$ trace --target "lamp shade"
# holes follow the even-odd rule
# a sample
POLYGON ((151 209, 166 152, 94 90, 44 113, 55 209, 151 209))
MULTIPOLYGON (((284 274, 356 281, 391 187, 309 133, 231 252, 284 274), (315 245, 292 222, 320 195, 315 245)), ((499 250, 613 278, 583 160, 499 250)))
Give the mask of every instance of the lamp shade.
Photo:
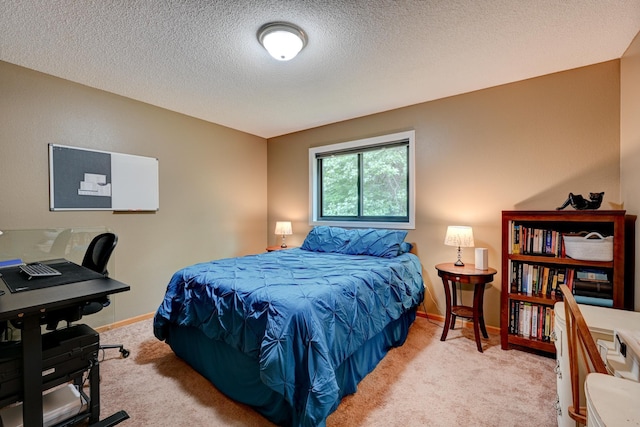
POLYGON ((474 241, 472 228, 468 226, 448 226, 444 242, 444 244, 449 246, 466 247, 474 247, 474 241))
POLYGON ((292 24, 283 22, 276 22, 267 24, 260 28, 257 35, 259 41, 272 57, 281 61, 287 61, 293 59, 302 49, 306 44, 306 34, 298 27, 292 24))
POLYGON ((279 235, 291 235, 292 233, 292 226, 290 221, 278 221, 277 220, 274 234, 279 235))

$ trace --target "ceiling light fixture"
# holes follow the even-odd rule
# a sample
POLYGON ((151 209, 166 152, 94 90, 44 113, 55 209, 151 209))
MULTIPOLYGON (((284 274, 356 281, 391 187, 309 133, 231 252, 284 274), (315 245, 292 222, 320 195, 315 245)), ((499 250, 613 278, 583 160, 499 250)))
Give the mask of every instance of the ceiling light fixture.
POLYGON ((307 39, 306 35, 302 29, 292 24, 284 22, 274 22, 263 25, 258 31, 257 36, 259 41, 272 57, 281 61, 287 61, 293 59, 302 49, 307 44, 307 39))

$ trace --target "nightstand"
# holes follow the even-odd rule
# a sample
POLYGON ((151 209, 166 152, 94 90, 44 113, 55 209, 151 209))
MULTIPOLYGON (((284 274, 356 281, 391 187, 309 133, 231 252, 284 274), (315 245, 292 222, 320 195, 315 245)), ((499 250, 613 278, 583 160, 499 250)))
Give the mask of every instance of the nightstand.
POLYGON ((286 246, 288 247, 274 246, 270 246, 266 248, 267 252, 277 251, 282 250, 290 249, 293 247, 286 246))
POLYGON ((488 338, 484 320, 483 307, 483 301, 485 285, 493 281, 493 277, 498 271, 492 268, 485 270, 476 269, 474 264, 467 264, 463 266, 456 266, 452 263, 437 264, 435 268, 438 270, 438 275, 442 278, 445 292, 446 308, 445 321, 441 341, 445 341, 448 333, 449 329, 454 329, 456 316, 472 319, 477 348, 479 352, 483 352, 480 339, 480 331, 485 338, 488 338), (474 284, 473 306, 459 305, 457 299, 456 283, 474 284))

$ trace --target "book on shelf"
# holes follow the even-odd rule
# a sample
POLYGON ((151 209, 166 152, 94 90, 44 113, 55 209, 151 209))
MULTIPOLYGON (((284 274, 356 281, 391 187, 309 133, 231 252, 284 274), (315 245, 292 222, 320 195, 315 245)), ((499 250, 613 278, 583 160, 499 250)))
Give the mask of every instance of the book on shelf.
POLYGON ((554 328, 553 327, 553 321, 554 311, 552 307, 544 307, 545 313, 543 324, 544 326, 543 339, 545 338, 548 340, 551 335, 554 328))
POLYGON ((613 299, 608 298, 594 297, 578 295, 574 295, 574 299, 575 299, 577 303, 605 307, 609 307, 609 308, 613 307, 613 299))
POLYGON ((605 270, 589 269, 577 269, 575 273, 575 278, 573 282, 572 291, 577 300, 580 299, 584 303, 596 305, 609 306, 613 306, 613 283, 609 280, 609 276, 605 270))
POLYGON ((531 304, 531 311, 530 334, 530 338, 535 339, 541 339, 542 335, 542 325, 539 323, 542 318, 540 314, 541 305, 531 304))
POLYGON ((523 224, 513 223, 510 230, 511 254, 523 254, 549 256, 557 257, 562 255, 562 236, 560 231, 544 229, 533 227, 527 227, 523 224))
POLYGON ((549 286, 549 280, 550 274, 552 269, 549 267, 543 267, 543 271, 541 281, 540 292, 543 296, 548 294, 549 286))
POLYGON ((574 280, 574 290, 576 291, 580 290, 601 293, 613 293, 613 284, 610 282, 592 281, 578 280, 574 280))
POLYGON ((540 339, 544 339, 548 335, 546 334, 545 333, 545 311, 547 307, 540 305, 539 304, 537 308, 538 312, 538 317, 537 338, 540 339))
POLYGON ((613 299, 613 288, 611 287, 607 290, 601 290, 585 288, 581 287, 580 282, 575 282, 574 287, 572 291, 575 296, 586 296, 598 298, 604 298, 613 299))
POLYGON ((575 277, 575 270, 572 268, 567 268, 565 274, 564 282, 570 290, 573 290, 575 277))
POLYGON ((573 296, 576 297, 580 296, 581 297, 600 298, 613 300, 613 292, 606 293, 604 292, 592 292, 574 289, 573 292, 573 296))
POLYGON ((510 281, 510 292, 533 296, 543 296, 549 298, 555 298, 559 284, 563 284, 573 285, 567 282, 567 278, 572 281, 573 273, 571 268, 558 267, 526 263, 517 261, 513 261, 512 265, 510 281))
POLYGON ((516 334, 518 329, 518 328, 515 326, 519 324, 519 311, 518 309, 519 305, 517 301, 511 300, 509 307, 509 334, 516 334))
POLYGON ((528 338, 530 337, 531 308, 531 304, 526 302, 521 302, 519 310, 520 312, 520 323, 518 326, 519 333, 522 334, 523 337, 528 338))
POLYGON ((509 334, 522 336, 522 338, 549 341, 553 330, 554 313, 552 306, 537 304, 521 301, 511 300, 509 310, 509 323, 508 330, 509 334))
POLYGON ((577 279, 581 280, 597 282, 610 282, 609 276, 605 270, 585 268, 582 268, 577 271, 576 276, 577 279))

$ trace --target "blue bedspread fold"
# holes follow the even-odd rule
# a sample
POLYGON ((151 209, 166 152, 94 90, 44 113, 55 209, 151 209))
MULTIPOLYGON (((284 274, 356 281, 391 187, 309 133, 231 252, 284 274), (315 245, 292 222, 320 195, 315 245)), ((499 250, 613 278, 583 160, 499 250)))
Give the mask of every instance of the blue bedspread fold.
POLYGON ((324 425, 325 418, 335 408, 340 397, 334 370, 369 339, 382 331, 387 324, 418 305, 423 299, 424 289, 420 262, 414 254, 406 253, 392 258, 311 252, 298 248, 243 257, 218 260, 187 267, 175 273, 168 286, 164 299, 154 318, 154 335, 161 340, 167 339, 167 328, 171 324, 198 328, 211 339, 221 340, 259 362, 262 382, 282 395, 290 403, 296 414, 293 425, 308 426, 324 425))

